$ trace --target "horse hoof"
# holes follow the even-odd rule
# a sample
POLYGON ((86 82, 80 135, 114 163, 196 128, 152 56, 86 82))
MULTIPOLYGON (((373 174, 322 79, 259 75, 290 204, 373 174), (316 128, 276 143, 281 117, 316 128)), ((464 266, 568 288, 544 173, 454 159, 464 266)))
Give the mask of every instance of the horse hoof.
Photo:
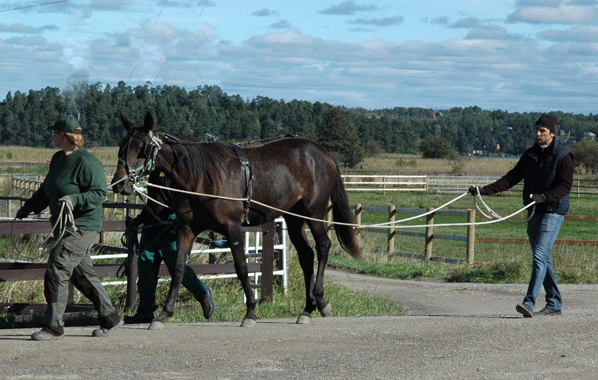
POLYGON ((240 327, 245 327, 249 328, 250 327, 254 327, 257 323, 255 319, 244 319, 240 327))
POLYGON ((320 313, 322 317, 325 317, 329 315, 331 311, 331 306, 329 302, 327 302, 325 307, 319 310, 320 313))
POLYGON ((156 320, 153 320, 148 328, 148 330, 160 330, 164 328, 164 323, 160 321, 156 320))
POLYGON ((303 314, 299 316, 296 322, 296 324, 301 324, 306 325, 311 323, 311 317, 303 314))

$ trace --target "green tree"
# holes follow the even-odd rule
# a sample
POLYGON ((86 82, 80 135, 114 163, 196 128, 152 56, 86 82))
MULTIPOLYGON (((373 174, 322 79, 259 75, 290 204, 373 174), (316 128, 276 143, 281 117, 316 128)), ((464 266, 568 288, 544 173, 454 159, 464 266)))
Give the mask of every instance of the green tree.
POLYGON ((437 136, 428 136, 421 141, 420 145, 420 149, 422 152, 424 158, 449 158, 454 156, 454 154, 449 141, 444 138, 437 136))
POLYGON ((358 135, 355 127, 350 120, 344 114, 340 108, 331 108, 327 113, 319 129, 319 143, 336 157, 339 162, 346 163, 349 167, 353 167, 362 161, 364 155, 358 135))
POLYGON ((594 174, 598 173, 598 142, 585 139, 581 141, 574 144, 569 147, 574 156, 574 162, 576 169, 579 173, 590 173, 594 174))

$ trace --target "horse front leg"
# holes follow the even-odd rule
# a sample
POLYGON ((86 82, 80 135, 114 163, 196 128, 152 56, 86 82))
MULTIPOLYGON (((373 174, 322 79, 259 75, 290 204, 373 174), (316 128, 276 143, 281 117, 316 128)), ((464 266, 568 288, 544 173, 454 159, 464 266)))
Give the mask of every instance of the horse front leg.
POLYGON ((241 283, 246 299, 246 305, 247 309, 246 314, 242 322, 241 327, 252 327, 256 325, 255 310, 257 303, 249 281, 247 264, 245 256, 244 246, 242 237, 242 233, 238 227, 231 230, 228 235, 229 244, 233 258, 235 270, 238 278, 241 283))
POLYGON ((191 250, 193 241, 195 237, 189 229, 179 227, 177 234, 177 258, 175 266, 174 273, 171 273, 171 282, 166 300, 161 313, 155 318, 154 318, 149 327, 150 330, 158 330, 164 327, 165 320, 173 315, 180 288, 185 270, 186 262, 191 250))

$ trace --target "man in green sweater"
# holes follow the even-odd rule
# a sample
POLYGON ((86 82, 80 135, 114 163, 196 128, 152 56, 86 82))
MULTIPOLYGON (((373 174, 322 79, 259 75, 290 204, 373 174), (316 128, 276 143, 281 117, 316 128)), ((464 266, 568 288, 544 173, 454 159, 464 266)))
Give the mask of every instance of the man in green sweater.
MULTIPOLYGON (((107 193, 107 186, 103 166, 98 159, 81 146, 84 142, 78 121, 70 115, 66 119, 57 121, 53 127, 47 128, 54 133, 54 146, 60 150, 52 157, 48 173, 42 185, 18 211, 15 217, 22 219, 32 212, 39 213, 49 206, 51 215, 50 221, 54 226, 60 215, 68 215, 68 210, 72 210, 73 220, 66 224, 63 235, 50 252, 44 279, 44 293, 47 303, 47 308, 42 320, 42 330, 32 334, 32 340, 50 340, 62 338, 64 334, 64 325, 63 316, 67 305, 69 281, 91 301, 98 313, 100 328, 93 331, 92 335, 98 337, 107 336, 112 330, 121 326, 123 322, 96 274, 90 256, 91 247, 98 241, 102 225, 102 205, 107 193)), ((54 231, 55 237, 60 237, 60 231, 54 231)))

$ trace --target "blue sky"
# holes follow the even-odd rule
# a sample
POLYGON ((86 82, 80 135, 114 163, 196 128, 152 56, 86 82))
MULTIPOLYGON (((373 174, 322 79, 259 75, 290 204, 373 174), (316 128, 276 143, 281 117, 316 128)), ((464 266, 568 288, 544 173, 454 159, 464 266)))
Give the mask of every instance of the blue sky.
POLYGON ((175 85, 191 90, 204 85, 218 85, 227 93, 249 99, 261 96, 288 101, 295 99, 370 109, 401 107, 420 107, 443 109, 476 105, 484 109, 514 112, 544 112, 557 110, 588 115, 597 112, 598 68, 598 0, 447 0, 443 1, 351 0, 346 1, 274 0, 239 1, 225 0, 90 0, 38 0, 0 1, 0 100, 9 92, 39 90, 48 86, 63 88, 69 76, 87 76, 89 82, 115 85, 121 80, 134 87, 150 82, 150 86, 175 85))

